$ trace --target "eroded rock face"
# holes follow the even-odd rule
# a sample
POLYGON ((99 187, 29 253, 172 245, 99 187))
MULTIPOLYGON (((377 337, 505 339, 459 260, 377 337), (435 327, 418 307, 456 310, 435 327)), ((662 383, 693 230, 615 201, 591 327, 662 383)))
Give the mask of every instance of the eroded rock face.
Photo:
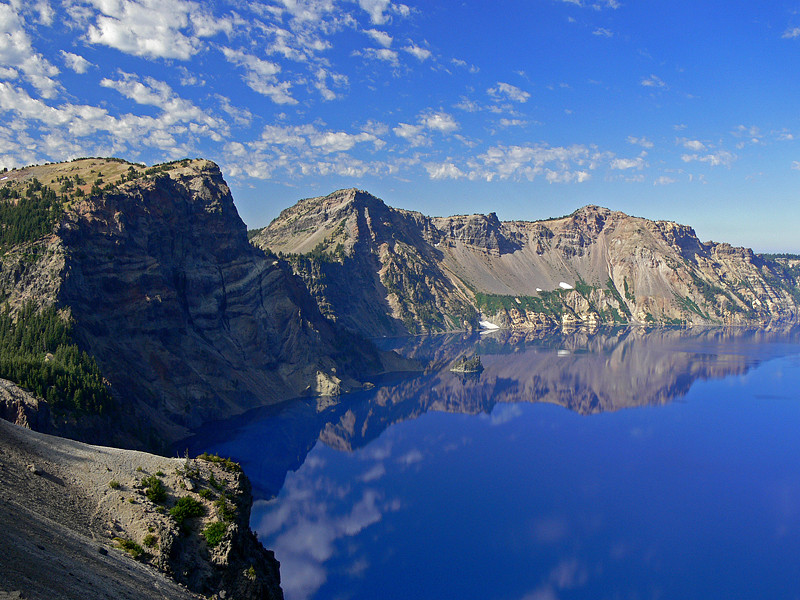
POLYGON ((344 190, 323 198, 306 199, 286 211, 252 240, 261 247, 300 255, 291 261, 326 314, 351 329, 371 336, 471 328, 477 326, 477 314, 500 326, 523 328, 557 325, 594 325, 604 323, 728 324, 763 324, 773 321, 797 321, 800 293, 798 268, 759 258, 750 250, 712 242, 702 243, 690 227, 666 221, 650 221, 592 205, 561 218, 538 222, 500 222, 495 214, 429 218, 417 213, 393 209, 362 191, 344 190), (356 311, 357 302, 348 291, 337 289, 335 281, 361 281, 371 276, 366 295, 369 310, 356 311), (367 324, 358 321, 359 314, 371 314, 367 324))

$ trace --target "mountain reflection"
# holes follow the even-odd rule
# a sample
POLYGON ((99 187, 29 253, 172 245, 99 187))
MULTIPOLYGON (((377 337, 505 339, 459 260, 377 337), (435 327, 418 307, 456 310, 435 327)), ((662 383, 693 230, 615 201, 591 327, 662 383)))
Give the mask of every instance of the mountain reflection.
POLYGON ((427 365, 424 374, 380 382, 374 390, 333 398, 302 399, 256 411, 199 432, 189 443, 190 452, 213 451, 231 455, 244 464, 259 497, 272 497, 281 489, 287 472, 297 470, 318 439, 338 450, 351 451, 368 444, 391 425, 433 411, 473 414, 490 413, 500 404, 547 402, 587 415, 633 407, 662 405, 683 397, 695 381, 744 374, 760 362, 789 353, 788 341, 794 332, 718 328, 697 330, 636 329, 560 332, 549 330, 526 332, 497 331, 487 335, 447 335, 390 340, 384 345, 427 365), (467 377, 450 372, 449 367, 461 354, 481 354, 484 370, 481 374, 467 377))

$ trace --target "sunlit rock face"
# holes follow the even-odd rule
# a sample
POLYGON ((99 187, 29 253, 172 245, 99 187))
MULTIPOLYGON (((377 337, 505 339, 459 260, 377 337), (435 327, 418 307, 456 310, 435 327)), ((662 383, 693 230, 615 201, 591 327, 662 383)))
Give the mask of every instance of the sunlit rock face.
POLYGON ((565 217, 536 222, 500 222, 494 214, 429 218, 419 213, 391 208, 366 192, 344 189, 328 196, 304 200, 286 210, 252 240, 257 246, 290 256, 295 272, 303 278, 323 312, 352 330, 375 336, 478 328, 481 317, 503 327, 528 328, 555 325, 595 325, 604 323, 729 324, 762 324, 798 320, 798 266, 755 256, 751 250, 713 242, 701 243, 692 228, 667 221, 652 221, 591 205, 565 217))

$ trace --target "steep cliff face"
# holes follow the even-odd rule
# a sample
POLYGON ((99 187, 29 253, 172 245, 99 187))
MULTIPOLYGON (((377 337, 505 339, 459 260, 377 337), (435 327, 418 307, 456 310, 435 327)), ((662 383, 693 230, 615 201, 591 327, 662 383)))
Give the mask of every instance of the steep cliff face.
MULTIPOLYGON (((119 162, 94 160, 91 178, 100 173, 107 185, 67 199, 52 233, 31 243, 41 248, 33 255, 16 246, 6 251, 0 282, 13 307, 29 300, 56 305, 72 320, 72 338, 95 358, 132 430, 152 428, 147 444, 176 441, 203 422, 230 416, 251 408, 306 394, 336 394, 361 387, 363 378, 384 371, 385 356, 365 344, 352 344, 352 338, 323 317, 314 301, 286 263, 267 256, 247 242, 246 231, 217 165, 203 160, 185 161, 142 172, 119 162)), ((80 161, 14 172, 15 186, 37 177, 57 187, 66 177, 88 180, 89 165, 80 161), (84 177, 71 173, 77 167, 84 177)), ((137 444, 129 435, 119 443, 137 444)))
POLYGON ((297 274, 301 276, 325 315, 352 330, 368 336, 397 335, 427 331, 470 328, 477 325, 477 314, 472 307, 460 281, 443 275, 440 265, 444 254, 436 247, 442 235, 430 219, 418 213, 393 209, 368 193, 352 189, 340 191, 325 197, 307 199, 286 210, 268 227, 255 236, 252 241, 258 247, 287 256, 297 274))
POLYGON ((417 213, 393 209, 365 193, 347 189, 324 198, 308 199, 287 210, 252 240, 260 247, 297 255, 292 261, 326 313, 353 330, 372 335, 402 332, 437 331, 475 327, 477 314, 501 326, 594 325, 602 323, 729 324, 763 324, 774 320, 797 321, 800 298, 797 269, 758 257, 750 250, 712 242, 702 244, 692 228, 667 221, 652 221, 589 205, 566 217, 538 222, 500 222, 494 214, 430 218, 417 213), (373 274, 370 302, 374 317, 367 328, 359 323, 343 294, 319 283, 335 271, 337 280, 346 283, 353 272, 373 274), (359 205, 372 207, 372 214, 380 213, 379 226, 357 217, 359 205), (382 310, 396 324, 390 331, 376 328, 382 310), (359 245, 357 240, 365 237, 386 242, 359 245), (353 269, 353 255, 370 268, 353 269))

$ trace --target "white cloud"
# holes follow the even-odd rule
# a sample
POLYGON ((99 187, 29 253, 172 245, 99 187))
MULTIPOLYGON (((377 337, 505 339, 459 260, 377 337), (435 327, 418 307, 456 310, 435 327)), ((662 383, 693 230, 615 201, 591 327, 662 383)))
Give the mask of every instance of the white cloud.
POLYGON ((666 176, 660 176, 654 181, 654 185, 658 186, 661 185, 667 185, 675 183, 676 180, 670 177, 666 176))
POLYGON ((456 66, 467 69, 469 73, 477 73, 481 70, 475 65, 473 65, 461 59, 455 58, 451 59, 451 63, 456 66))
POLYGON ((413 146, 421 146, 429 144, 431 142, 424 133, 424 125, 414 125, 402 122, 392 129, 395 135, 408 141, 413 146))
POLYGON ((794 39, 800 37, 800 27, 788 28, 783 34, 781 38, 788 39, 794 39))
POLYGON ((640 84, 645 87, 666 88, 667 86, 665 82, 655 75, 651 74, 650 76, 642 79, 640 84))
POLYGON ((93 23, 88 27, 87 36, 89 42, 108 46, 125 53, 148 58, 169 58, 187 60, 201 49, 201 38, 211 37, 221 32, 230 33, 233 26, 232 19, 208 13, 200 3, 183 0, 86 0, 97 12, 93 23))
POLYGON ((555 147, 544 144, 535 145, 516 145, 508 146, 500 145, 489 148, 486 152, 468 161, 468 177, 474 180, 478 179, 489 181, 496 179, 526 179, 532 181, 541 176, 551 183, 585 182, 591 177, 590 171, 597 168, 601 160, 607 160, 606 155, 595 151, 586 146, 576 145, 565 147, 555 147))
POLYGON ((431 52, 426 49, 413 44, 403 47, 403 50, 414 56, 416 58, 421 61, 424 61, 431 57, 431 52))
POLYGON ((399 56, 397 51, 386 48, 374 49, 376 48, 366 48, 360 53, 364 56, 368 58, 390 63, 394 66, 399 66, 399 56))
POLYGON ((358 4, 363 10, 369 14, 371 23, 377 25, 381 25, 388 22, 390 18, 387 13, 392 12, 403 17, 408 17, 411 11, 407 5, 391 3, 390 0, 358 0, 358 4))
POLYGON ((487 93, 495 97, 504 96, 513 101, 521 103, 527 102, 530 97, 530 93, 524 91, 516 86, 502 82, 497 82, 496 87, 487 89, 487 93))
POLYGON ((611 161, 610 165, 611 169, 617 170, 642 169, 646 164, 642 157, 638 157, 634 159, 626 158, 616 158, 611 161))
POLYGON ((593 35, 601 37, 611 38, 615 34, 611 31, 606 28, 601 28, 603 27, 599 28, 598 28, 593 31, 593 35))
POLYGON ((54 98, 59 90, 59 84, 54 78, 60 71, 41 54, 34 50, 30 39, 23 26, 23 22, 17 11, 11 5, 0 3, 0 64, 3 68, 0 77, 7 79, 14 79, 20 75, 34 87, 43 98, 54 98))
POLYGON ((706 163, 712 166, 725 166, 730 167, 737 158, 736 155, 724 150, 719 150, 721 151, 704 155, 696 154, 685 154, 680 157, 685 162, 691 162, 693 161, 706 163))
POLYGON ((226 47, 221 48, 226 59, 231 63, 244 68, 243 80, 253 90, 268 97, 277 104, 298 104, 297 100, 290 95, 291 82, 279 81, 276 76, 282 70, 278 64, 264 60, 240 50, 236 50, 226 47))
POLYGON ((93 64, 81 56, 73 53, 67 52, 62 50, 61 54, 67 67, 79 74, 83 74, 88 71, 89 67, 94 66, 93 64))
POLYGON ((791 168, 794 170, 796 170, 800 171, 800 161, 793 161, 792 164, 791 168))
POLYGON ((430 178, 434 180, 445 179, 457 179, 465 177, 465 173, 459 169, 456 165, 451 162, 447 162, 443 163, 429 163, 425 165, 425 169, 426 169, 430 178))
POLYGON ((366 35, 367 34, 380 45, 386 48, 390 47, 393 41, 393 37, 386 32, 374 29, 365 30, 366 35))
POLYGON ((219 142, 227 132, 227 127, 180 98, 164 96, 165 90, 154 87, 143 91, 121 82, 108 82, 145 102, 162 108, 161 114, 155 117, 130 114, 113 116, 105 109, 87 105, 64 104, 58 107, 50 106, 42 100, 33 98, 25 91, 0 81, 0 110, 16 116, 20 128, 25 131, 35 131, 40 128, 48 132, 38 140, 29 139, 29 147, 34 148, 42 159, 63 159, 87 154, 102 155, 126 153, 136 156, 145 146, 157 149, 161 155, 177 158, 188 154, 194 146, 196 138, 207 137, 219 142))
POLYGON ((443 133, 450 133, 458 129, 459 125, 452 116, 447 113, 441 112, 422 114, 420 120, 420 121, 426 128, 443 133))
POLYGON ((638 138, 634 136, 628 136, 627 140, 628 143, 641 146, 641 147, 649 149, 654 147, 654 144, 645 137, 638 138))
POLYGON ((499 124, 503 127, 518 127, 527 125, 529 122, 521 119, 515 119, 501 118, 499 124))
POLYGON ((684 147, 695 152, 701 152, 706 149, 706 145, 699 140, 695 140, 683 139, 682 143, 684 147))

